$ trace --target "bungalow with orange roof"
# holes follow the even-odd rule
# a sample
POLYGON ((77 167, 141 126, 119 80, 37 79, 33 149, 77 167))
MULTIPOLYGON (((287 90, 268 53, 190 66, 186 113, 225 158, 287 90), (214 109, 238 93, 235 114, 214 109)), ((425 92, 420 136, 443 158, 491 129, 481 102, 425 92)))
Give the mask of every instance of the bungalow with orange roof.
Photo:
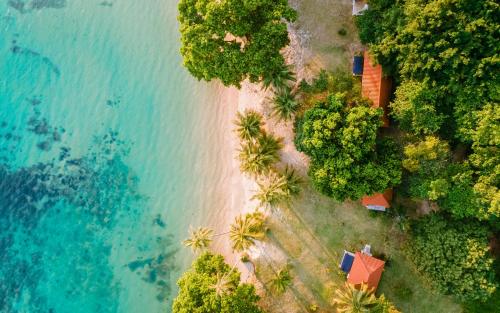
POLYGON ((384 76, 381 65, 375 65, 372 58, 367 51, 364 51, 364 57, 362 79, 362 95, 371 100, 374 108, 381 108, 384 110, 384 114, 382 118, 384 128, 389 126, 388 111, 388 105, 390 101, 390 97, 392 85, 392 81, 391 78, 384 76))
POLYGON ((370 247, 368 244, 363 250, 354 254, 344 250, 344 255, 341 262, 340 267, 343 271, 347 273, 347 282, 353 285, 358 286, 365 283, 369 289, 373 289, 375 292, 378 287, 384 268, 385 262, 370 255, 370 247))
POLYGON ((370 210, 381 211, 386 211, 387 208, 390 208, 392 199, 393 193, 392 189, 388 189, 383 193, 377 193, 370 196, 364 196, 362 199, 362 205, 366 207, 370 210))

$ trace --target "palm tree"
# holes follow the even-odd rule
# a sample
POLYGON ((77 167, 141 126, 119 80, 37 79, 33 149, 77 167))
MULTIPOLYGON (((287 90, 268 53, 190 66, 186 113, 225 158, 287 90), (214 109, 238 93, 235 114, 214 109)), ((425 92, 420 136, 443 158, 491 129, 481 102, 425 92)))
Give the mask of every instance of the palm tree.
POLYGON ((295 99, 295 95, 292 93, 291 88, 287 86, 287 87, 279 89, 275 92, 274 96, 271 100, 272 104, 272 111, 273 109, 272 115, 276 117, 280 120, 287 121, 291 119, 293 115, 298 109, 300 105, 298 101, 295 99))
POLYGON ((278 154, 280 150, 283 146, 283 142, 282 144, 283 139, 274 137, 273 135, 267 134, 267 132, 263 131, 258 139, 258 143, 260 148, 260 152, 261 154, 270 156, 274 162, 276 162, 280 159, 278 154))
POLYGON ((190 227, 190 234, 189 238, 183 241, 184 245, 191 248, 195 253, 201 250, 203 250, 209 247, 212 241, 213 234, 213 230, 204 227, 200 227, 194 230, 190 227))
POLYGON ((378 301, 373 293, 373 289, 368 290, 368 285, 362 284, 359 290, 353 284, 346 283, 344 288, 336 290, 336 296, 334 300, 338 312, 343 313, 369 313, 378 306, 378 301))
POLYGON ((265 90, 272 86, 277 90, 287 87, 290 81, 295 82, 296 80, 295 75, 291 69, 291 66, 283 65, 279 70, 268 75, 263 78, 262 83, 265 90))
POLYGON ((302 180, 296 173, 294 168, 293 170, 293 167, 287 165, 285 169, 284 175, 283 175, 286 181, 285 190, 292 196, 296 196, 300 194, 301 188, 302 180))
POLYGON ((292 277, 290 273, 290 267, 291 266, 287 265, 281 269, 276 273, 275 272, 275 276, 271 281, 271 287, 275 292, 279 294, 283 294, 286 291, 287 287, 291 285, 292 281, 292 277))
POLYGON ((268 171, 270 169, 271 165, 279 161, 279 155, 278 153, 282 146, 281 139, 274 138, 273 136, 269 135, 265 132, 262 132, 261 136, 256 140, 247 141, 242 143, 239 153, 240 167, 243 172, 255 175, 258 175, 268 171))
POLYGON ((241 140, 248 140, 255 139, 260 134, 263 123, 261 114, 255 111, 251 110, 247 110, 243 113, 237 111, 237 118, 234 123, 237 127, 236 130, 241 140))
POLYGON ((230 232, 230 239, 232 243, 232 248, 234 251, 241 252, 246 250, 255 244, 255 241, 262 240, 265 236, 266 229, 265 224, 265 217, 262 212, 256 211, 257 212, 247 214, 243 216, 241 215, 235 218, 235 222, 231 225, 230 232))
POLYGON ((259 200, 260 206, 265 207, 275 208, 281 204, 287 204, 290 200, 290 194, 287 192, 286 187, 287 183, 285 177, 275 172, 271 172, 269 176, 257 182, 259 189, 257 193, 251 198, 254 200, 259 200))
POLYGON ((221 297, 231 292, 234 288, 234 284, 230 279, 230 274, 231 274, 233 270, 229 271, 231 272, 224 274, 219 273, 221 272, 217 272, 216 276, 216 280, 215 282, 210 288, 215 290, 216 295, 220 297, 221 297))
POLYGON ((259 201, 262 207, 266 207, 275 208, 282 204, 289 204, 291 200, 292 196, 296 196, 300 193, 301 187, 300 188, 301 180, 295 173, 295 170, 287 165, 284 174, 282 174, 275 172, 271 172, 266 178, 257 181, 259 188, 258 192, 251 198, 259 201))

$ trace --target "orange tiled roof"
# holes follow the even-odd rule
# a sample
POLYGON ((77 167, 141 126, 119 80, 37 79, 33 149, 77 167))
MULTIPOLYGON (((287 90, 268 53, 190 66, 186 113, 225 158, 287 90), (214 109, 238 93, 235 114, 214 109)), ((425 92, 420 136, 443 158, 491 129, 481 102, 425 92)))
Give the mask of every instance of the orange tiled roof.
POLYGON ((369 196, 365 196, 362 198, 362 202, 363 206, 373 205, 378 206, 382 206, 386 208, 388 208, 391 206, 391 202, 393 194, 392 189, 388 189, 383 193, 377 193, 373 195, 369 196))
POLYGON ((347 281, 351 284, 358 285, 363 284, 361 283, 367 284, 369 288, 377 289, 384 268, 385 262, 360 252, 356 252, 353 264, 349 273, 347 281))
POLYGON ((391 81, 389 77, 384 77, 381 65, 374 65, 374 62, 366 50, 364 53, 364 60, 362 82, 362 94, 363 96, 372 100, 374 107, 380 107, 384 109, 383 124, 384 127, 389 126, 389 121, 387 117, 387 106, 389 103, 389 99, 391 91, 391 81))

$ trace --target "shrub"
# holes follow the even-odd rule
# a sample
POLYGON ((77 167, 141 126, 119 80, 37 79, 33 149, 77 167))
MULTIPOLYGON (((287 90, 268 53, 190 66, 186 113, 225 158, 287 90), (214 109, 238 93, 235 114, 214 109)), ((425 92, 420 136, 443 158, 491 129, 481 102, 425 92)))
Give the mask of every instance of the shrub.
POLYGON ((406 246, 406 251, 418 270, 425 275, 434 286, 445 294, 451 294, 462 300, 475 300, 486 301, 496 290, 495 274, 493 267, 493 260, 490 255, 488 243, 488 231, 480 225, 474 222, 466 222, 447 219, 443 216, 433 214, 415 222, 412 226, 410 233, 411 237, 406 246))

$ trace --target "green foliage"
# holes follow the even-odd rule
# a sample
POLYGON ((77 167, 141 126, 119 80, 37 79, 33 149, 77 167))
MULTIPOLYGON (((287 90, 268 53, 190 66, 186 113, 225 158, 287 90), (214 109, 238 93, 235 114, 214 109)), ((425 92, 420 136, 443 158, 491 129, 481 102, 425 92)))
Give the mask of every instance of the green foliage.
POLYGON ((240 168, 243 172, 253 175, 258 175, 269 172, 273 164, 279 161, 279 152, 282 147, 282 139, 274 137, 261 130, 261 134, 257 139, 241 143, 241 147, 239 152, 240 168))
POLYGON ((173 300, 173 313, 211 313, 215 312, 226 313, 260 313, 264 312, 258 306, 259 297, 256 293, 253 285, 242 283, 240 281, 240 273, 236 270, 229 267, 224 261, 223 256, 204 253, 196 260, 188 271, 184 273, 178 281, 179 291, 178 296, 173 300))
POLYGON ((364 105, 348 106, 340 96, 330 95, 327 100, 306 111, 302 120, 298 123, 295 141, 297 148, 310 156, 312 160, 309 173, 316 188, 323 193, 341 201, 348 199, 358 199, 367 194, 382 192, 386 189, 399 183, 401 175, 401 166, 396 146, 390 140, 377 141, 377 131, 381 124, 382 111, 364 105))
POLYGON ((401 129, 418 134, 423 134, 427 135, 435 133, 439 130, 443 122, 444 118, 443 114, 439 114, 436 109, 432 104, 436 101, 434 92, 423 83, 410 80, 402 83, 396 90, 396 97, 393 103, 391 103, 391 113, 400 124, 401 129))
POLYGON ((471 216, 481 220, 498 221, 500 217, 500 152, 500 78, 498 74, 500 67, 500 44, 498 46, 500 6, 495 0, 370 0, 370 9, 357 19, 361 41, 370 44, 370 50, 380 64, 384 65, 384 71, 393 73, 400 84, 396 91, 396 97, 391 105, 394 118, 398 120, 402 129, 414 136, 437 134, 446 139, 454 146, 457 141, 468 148, 462 165, 452 165, 450 170, 429 171, 429 175, 418 173, 407 179, 410 193, 419 194, 425 198, 438 199, 441 206, 458 217, 471 216))
POLYGON ((500 106, 488 104, 480 111, 476 113, 475 119, 477 120, 476 127, 471 133, 473 142, 472 146, 473 152, 470 156, 469 160, 475 175, 475 179, 473 189, 478 196, 484 210, 481 217, 487 219, 490 217, 500 219, 500 191, 498 187, 500 186, 500 106))
POLYGON ((272 100, 272 110, 273 110, 272 114, 280 120, 286 121, 291 120, 293 116, 297 111, 300 105, 298 101, 296 100, 295 96, 292 92, 290 87, 285 87, 276 91, 272 100))
POLYGON ((290 66, 284 65, 281 68, 271 73, 263 78, 262 83, 265 90, 267 90, 270 86, 274 87, 275 91, 279 91, 281 89, 288 88, 290 82, 295 82, 296 80, 295 75, 292 70, 290 66))
POLYGON ((466 303, 464 303, 464 313, 480 313, 493 312, 497 312, 500 307, 500 289, 497 288, 497 289, 493 295, 488 300, 483 302, 479 301, 470 301, 466 303))
POLYGON ((445 294, 451 294, 462 300, 478 300, 485 301, 492 295, 496 288, 495 275, 492 265, 493 261, 489 253, 488 238, 488 230, 473 222, 466 222, 449 220, 439 215, 430 215, 414 223, 411 230, 411 237, 406 247, 409 258, 413 261, 417 269, 424 274, 435 287, 445 294))
POLYGON ((283 294, 286 290, 292 283, 293 278, 292 277, 290 271, 290 266, 286 265, 277 272, 271 281, 271 287, 273 291, 279 294, 283 294))
POLYGON ((337 312, 342 313, 355 313, 372 312, 376 310, 379 304, 372 290, 368 289, 367 285, 363 284, 358 288, 346 282, 343 288, 336 290, 335 295, 334 302, 336 306, 337 312))
POLYGON ((193 251, 193 252, 197 252, 201 250, 207 249, 210 245, 212 241, 213 231, 214 230, 202 227, 195 229, 190 229, 190 234, 189 238, 183 241, 183 243, 186 247, 190 247, 193 251))
POLYGON ((252 82, 257 82, 266 77, 272 76, 281 71, 285 65, 283 57, 279 51, 289 43, 286 21, 294 21, 297 13, 289 7, 286 0, 261 0, 257 1, 249 0, 227 0, 223 1, 207 0, 181 0, 178 6, 181 37, 181 54, 184 60, 184 64, 194 77, 209 81, 215 78, 220 79, 225 86, 233 85, 239 87, 241 82, 247 78, 252 82))
POLYGON ((341 71, 333 73, 325 70, 321 70, 317 77, 313 78, 310 84, 304 80, 300 81, 299 87, 301 92, 307 95, 314 96, 316 94, 324 92, 328 92, 332 94, 340 94, 344 95, 348 102, 352 101, 360 102, 361 87, 358 81, 348 72, 341 71))
POLYGON ((448 191, 449 184, 446 178, 447 176, 446 170, 451 156, 448 144, 437 137, 433 136, 428 136, 418 142, 409 144, 405 146, 404 151, 403 167, 408 171, 408 176, 406 179, 408 186, 409 196, 419 198, 435 200, 445 196, 448 191))
POLYGON ((244 215, 237 216, 234 222, 231 226, 230 231, 230 238, 232 245, 232 250, 239 252, 245 251, 255 244, 255 241, 262 240, 265 236, 266 229, 265 222, 266 219, 263 213, 258 211, 252 213, 248 213, 244 215))
POLYGON ((463 135, 470 126, 472 117, 470 113, 480 109, 489 102, 498 103, 500 96, 500 77, 495 74, 499 71, 498 19, 500 8, 497 2, 492 0, 405 0, 401 1, 379 0, 371 0, 369 9, 358 21, 362 41, 370 43, 370 50, 387 71, 393 68, 403 82, 400 88, 406 89, 400 92, 401 105, 406 104, 406 109, 414 109, 413 113, 406 111, 406 121, 410 116, 423 118, 420 123, 433 129, 444 116, 450 123, 441 124, 441 131, 464 141, 468 139, 463 135), (436 112, 434 117, 424 115, 425 112, 436 112), (417 86, 415 91, 411 92, 411 86, 417 86))
POLYGON ((275 208, 281 205, 290 203, 291 194, 287 191, 287 182, 286 178, 282 175, 275 172, 271 172, 266 177, 262 178, 257 182, 259 189, 256 194, 251 198, 254 200, 258 200, 261 207, 266 207, 275 208))
POLYGON ((256 139, 261 133, 261 129, 263 125, 262 116, 261 114, 255 111, 251 110, 247 110, 243 113, 237 111, 237 118, 234 123, 237 127, 236 130, 241 140, 247 140, 256 139))
POLYGON ((381 295, 378 299, 378 304, 375 310, 373 310, 373 313, 401 313, 394 305, 394 304, 389 301, 384 295, 381 295))
POLYGON ((427 136, 425 139, 415 144, 408 144, 404 149, 404 159, 402 164, 405 169, 411 172, 419 172, 423 175, 427 176, 436 171, 440 172, 443 169, 450 158, 450 151, 447 143, 434 136, 427 136))
POLYGON ((259 201, 261 207, 266 207, 275 208, 281 205, 288 205, 290 202, 292 197, 297 196, 301 190, 301 179, 297 176, 292 168, 287 167, 284 173, 270 172, 267 176, 262 178, 257 181, 259 188, 258 192, 251 198, 259 201))

